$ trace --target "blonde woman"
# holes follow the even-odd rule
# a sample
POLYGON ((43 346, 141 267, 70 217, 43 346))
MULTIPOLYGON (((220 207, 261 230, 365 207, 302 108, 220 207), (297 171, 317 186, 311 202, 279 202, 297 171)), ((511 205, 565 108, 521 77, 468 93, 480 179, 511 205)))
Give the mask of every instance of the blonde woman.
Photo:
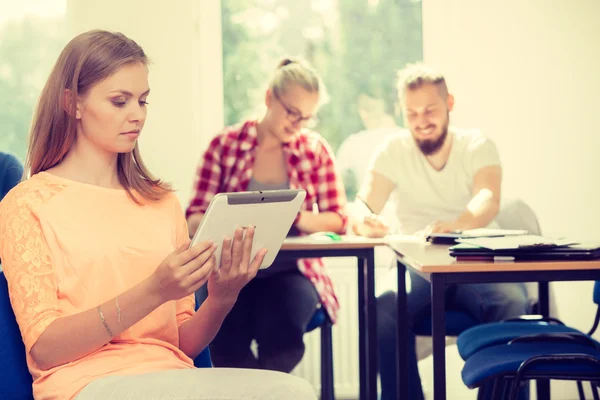
POLYGON ((249 259, 253 229, 235 231, 234 238, 223 242, 224 255, 217 261, 213 255, 215 244, 206 242, 189 248, 188 230, 182 210, 169 185, 151 176, 142 161, 137 143, 146 119, 149 92, 147 58, 140 46, 122 34, 93 30, 75 37, 61 53, 40 96, 33 123, 26 169, 31 177, 18 185, 0 204, 0 252, 12 304, 27 352, 28 367, 33 377, 34 399, 202 399, 281 398, 316 399, 308 383, 288 375, 256 371, 195 369, 192 361, 210 342, 242 289, 255 275, 265 252, 261 250, 253 261, 249 259), (210 295, 199 310, 194 313, 194 292, 208 281, 210 295), (220 264, 220 274, 213 273, 220 264))
MULTIPOLYGON (((305 62, 297 59, 283 59, 277 67, 265 95, 266 111, 262 118, 249 120, 227 128, 212 140, 198 166, 194 197, 186 212, 191 235, 195 232, 212 198, 220 192, 293 188, 304 188, 308 194, 290 235, 307 234, 322 231, 344 232, 347 219, 343 211, 346 201, 345 193, 335 167, 333 153, 324 139, 318 134, 305 128, 313 120, 324 90, 317 73, 305 62)), ((218 366, 268 369, 289 372, 299 363, 304 353, 303 337, 308 323, 320 303, 334 322, 339 305, 321 259, 305 259, 288 261, 276 260, 272 266, 259 272, 256 279, 243 288, 233 309, 226 319, 211 345, 212 360, 218 366), (249 350, 253 339, 258 343, 258 357, 249 350)))

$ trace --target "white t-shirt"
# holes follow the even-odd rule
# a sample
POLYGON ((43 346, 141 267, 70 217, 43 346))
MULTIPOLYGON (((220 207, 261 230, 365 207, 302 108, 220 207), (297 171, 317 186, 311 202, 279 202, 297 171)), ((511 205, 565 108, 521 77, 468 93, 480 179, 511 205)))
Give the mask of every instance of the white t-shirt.
POLYGON ((399 230, 405 234, 412 234, 421 230, 434 221, 452 221, 465 211, 467 205, 472 197, 472 184, 475 175, 482 167, 500 165, 500 158, 495 144, 481 134, 479 130, 456 129, 451 127, 447 138, 453 141, 447 163, 441 171, 436 171, 428 162, 408 130, 402 130, 387 140, 376 153, 371 162, 369 170, 381 174, 395 183, 396 212, 400 225, 399 230))

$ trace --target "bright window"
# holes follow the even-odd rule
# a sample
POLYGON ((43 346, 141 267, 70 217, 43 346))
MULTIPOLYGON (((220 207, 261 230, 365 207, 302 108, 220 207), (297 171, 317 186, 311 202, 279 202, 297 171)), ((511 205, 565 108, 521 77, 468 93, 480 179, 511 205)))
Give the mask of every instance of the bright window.
POLYGON ((330 100, 319 112, 319 123, 316 129, 338 153, 338 161, 342 170, 348 197, 352 200, 371 154, 384 136, 402 122, 396 112, 396 96, 394 81, 397 71, 408 63, 422 59, 422 31, 421 2, 408 0, 316 0, 308 1, 286 0, 222 0, 224 91, 225 125, 234 124, 250 116, 260 116, 267 82, 278 62, 284 55, 302 56, 314 66, 323 78, 330 100), (354 138, 340 149, 341 144, 350 137, 354 138))
POLYGON ((59 53, 66 43, 65 24, 66 0, 26 0, 22 1, 8 1, 0 3, 0 151, 12 153, 23 161, 26 153, 27 140, 34 108, 47 77, 59 53))

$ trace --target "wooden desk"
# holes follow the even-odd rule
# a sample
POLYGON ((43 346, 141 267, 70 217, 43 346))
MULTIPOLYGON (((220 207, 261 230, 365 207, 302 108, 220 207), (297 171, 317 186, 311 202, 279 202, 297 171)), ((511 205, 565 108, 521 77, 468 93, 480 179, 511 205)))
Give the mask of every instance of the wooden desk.
POLYGON ((277 257, 290 259, 318 257, 356 257, 358 261, 358 297, 359 327, 359 351, 360 399, 364 400, 377 399, 377 338, 375 284, 375 266, 374 255, 376 246, 384 245, 384 241, 379 239, 369 239, 352 236, 345 236, 339 241, 313 239, 309 237, 292 238, 286 239, 277 257))
MULTIPOLYGON (((408 365, 407 350, 408 332, 407 328, 406 291, 405 272, 408 267, 431 282, 432 335, 434 364, 434 400, 446 400, 445 341, 445 288, 451 284, 518 282, 538 282, 540 314, 549 316, 548 281, 559 281, 600 280, 600 261, 575 261, 569 262, 559 261, 487 262, 457 262, 454 258, 449 256, 448 246, 440 245, 432 245, 423 241, 390 238, 388 244, 396 252, 398 263, 398 316, 397 358, 398 366, 398 396, 402 399, 407 398, 406 386, 408 365)), ((538 399, 549 399, 549 386, 546 382, 538 393, 538 399)))

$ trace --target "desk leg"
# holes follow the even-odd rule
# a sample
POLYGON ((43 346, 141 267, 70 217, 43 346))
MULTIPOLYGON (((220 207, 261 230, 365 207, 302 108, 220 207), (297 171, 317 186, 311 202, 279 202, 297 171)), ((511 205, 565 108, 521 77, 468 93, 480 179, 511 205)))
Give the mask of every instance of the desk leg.
POLYGON ((545 316, 549 316, 549 282, 538 282, 538 297, 539 311, 541 315, 545 316))
POLYGON ((377 380, 378 362, 377 358, 378 353, 377 344, 377 319, 376 308, 375 285, 375 260, 374 249, 370 249, 366 258, 366 296, 367 322, 368 331, 367 336, 367 360, 368 364, 367 377, 367 382, 368 394, 367 399, 377 399, 377 380))
POLYGON ((377 399, 377 327, 376 312, 374 248, 365 257, 358 259, 359 313, 359 327, 360 399, 364 400, 377 399))
POLYGON ((360 364, 360 396, 361 400, 377 399, 377 321, 375 291, 375 250, 371 249, 365 257, 358 259, 358 338, 359 344, 358 357, 360 364))
POLYGON ((432 327, 432 333, 434 365, 433 364, 434 374, 434 400, 446 400, 446 381, 445 358, 445 335, 446 331, 445 314, 445 282, 444 277, 437 274, 431 274, 432 327))
POLYGON ((397 388, 397 399, 408 399, 408 345, 408 325, 407 306, 406 283, 406 266, 397 260, 397 319, 396 324, 397 339, 396 348, 397 352, 396 356, 397 374, 396 382, 397 388))
POLYGON ((367 291, 365 283, 366 273, 366 261, 362 258, 358 258, 358 303, 359 349, 359 399, 364 400, 368 399, 367 394, 368 393, 367 364, 367 315, 366 293, 367 291))
MULTIPOLYGON (((549 282, 538 282, 538 297, 539 313, 543 316, 549 316, 549 282)), ((538 400, 550 400, 550 381, 546 379, 543 380, 537 380, 536 385, 537 396, 538 400)))

